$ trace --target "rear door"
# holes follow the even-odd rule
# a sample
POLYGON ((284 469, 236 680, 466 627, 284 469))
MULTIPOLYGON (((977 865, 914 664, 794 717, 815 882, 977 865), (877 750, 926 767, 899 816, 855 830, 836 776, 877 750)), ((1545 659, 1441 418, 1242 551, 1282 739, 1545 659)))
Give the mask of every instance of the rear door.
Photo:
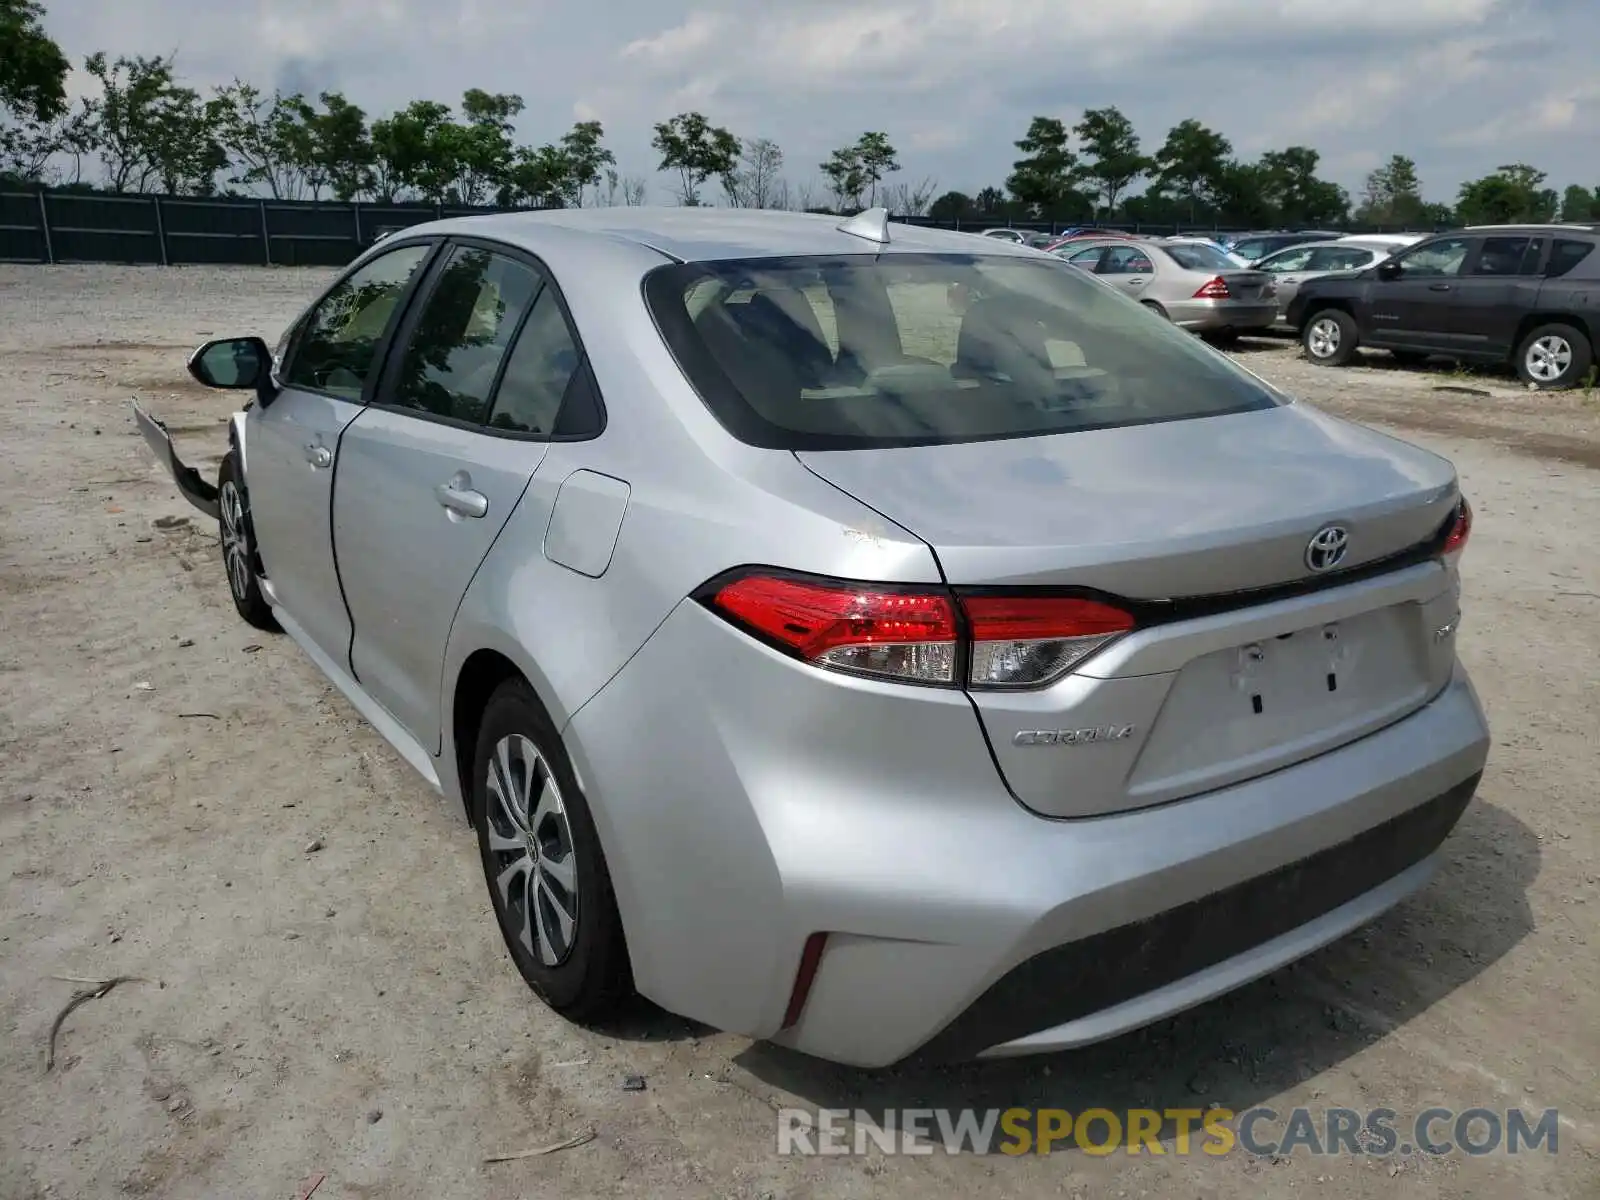
POLYGON ((1504 358, 1510 355, 1519 322, 1536 304, 1542 280, 1541 268, 1550 239, 1528 234, 1510 234, 1484 237, 1455 284, 1450 311, 1450 332, 1460 352, 1478 357, 1504 358))
POLYGON ((281 389, 269 405, 252 407, 246 432, 247 478, 252 520, 265 573, 281 608, 306 637, 337 662, 344 660, 350 640, 350 622, 341 593, 331 534, 330 515, 341 434, 362 411, 363 399, 374 386, 385 348, 404 310, 406 300, 434 247, 433 241, 407 243, 367 261, 335 285, 307 315, 292 336, 280 379, 281 389))
POLYGON ((1454 304, 1458 297, 1458 283, 1476 240, 1466 236, 1438 237, 1402 252, 1392 260, 1401 270, 1396 278, 1375 278, 1372 284, 1368 327, 1362 330, 1363 342, 1448 353, 1455 349, 1454 304))
POLYGON ((332 520, 341 578, 354 625, 349 662, 362 687, 422 744, 436 751, 440 743, 439 695, 445 646, 461 598, 548 449, 548 441, 567 386, 579 369, 581 354, 554 287, 538 263, 491 244, 460 241, 451 244, 403 329, 372 404, 345 433, 332 520))
POLYGON ((1271 255, 1257 263, 1255 269, 1269 275, 1275 284, 1280 317, 1286 315, 1290 303, 1296 294, 1300 284, 1311 273, 1314 247, 1301 246, 1287 249, 1271 255))

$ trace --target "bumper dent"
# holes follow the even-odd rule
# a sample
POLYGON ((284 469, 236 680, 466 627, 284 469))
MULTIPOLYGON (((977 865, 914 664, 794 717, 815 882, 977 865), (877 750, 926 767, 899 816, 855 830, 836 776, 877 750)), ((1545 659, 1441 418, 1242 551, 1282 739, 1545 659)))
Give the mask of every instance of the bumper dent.
POLYGON ((132 403, 137 427, 160 464, 166 468, 180 492, 189 503, 213 520, 219 519, 217 488, 203 479, 195 469, 186 465, 178 458, 171 437, 163 423, 149 414, 134 399, 132 403))

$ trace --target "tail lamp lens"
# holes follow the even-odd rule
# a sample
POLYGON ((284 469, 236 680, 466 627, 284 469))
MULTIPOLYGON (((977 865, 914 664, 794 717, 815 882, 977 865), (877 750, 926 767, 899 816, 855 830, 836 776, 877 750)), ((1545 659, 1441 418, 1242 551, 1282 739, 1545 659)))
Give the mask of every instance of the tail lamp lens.
POLYGON ((750 573, 719 588, 711 599, 714 609, 813 664, 854 673, 928 684, 953 684, 956 680, 958 632, 954 607, 948 596, 750 573))
POLYGON ((968 617, 972 640, 970 686, 976 688, 1013 688, 1035 686, 1065 674, 1110 641, 1135 628, 1132 616, 1116 607, 1096 601, 1073 598, 966 596, 960 602, 968 617))
POLYGON ((720 615, 781 649, 814 665, 862 676, 929 685, 995 689, 1035 687, 1061 677, 1136 624, 1131 615, 1111 605, 1092 600, 1060 597, 973 595, 814 579, 753 571, 716 586, 706 600, 720 615))
POLYGON ((1217 276, 1200 287, 1194 294, 1194 299, 1227 299, 1232 298, 1228 283, 1221 276, 1217 276))
POLYGON ((1473 515, 1471 507, 1464 495, 1460 501, 1453 524, 1446 538, 1442 552, 1445 557, 1452 561, 1458 560, 1470 537, 1473 523, 1473 515))

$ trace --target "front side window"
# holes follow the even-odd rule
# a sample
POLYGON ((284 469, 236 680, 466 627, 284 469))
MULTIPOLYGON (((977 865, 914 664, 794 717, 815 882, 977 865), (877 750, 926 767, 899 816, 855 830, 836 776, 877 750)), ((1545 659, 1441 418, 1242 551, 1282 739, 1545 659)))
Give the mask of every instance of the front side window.
POLYGON ((1154 265, 1149 255, 1137 246, 1116 246, 1108 251, 1100 268, 1100 274, 1119 275, 1149 274, 1154 271, 1154 265))
POLYGON ((298 334, 284 383, 324 392, 358 403, 376 362, 378 349, 409 283, 431 250, 429 245, 410 245, 376 257, 336 285, 312 312, 298 334))
POLYGON ((1258 269, 1274 273, 1296 272, 1309 269, 1314 251, 1309 247, 1297 247, 1273 255, 1258 263, 1258 269))
POLYGON ((672 353, 708 407, 731 434, 753 445, 793 450, 939 444, 1042 435, 1195 418, 1274 407, 1283 400, 1265 384, 1181 330, 1150 318, 1137 302, 1059 263, 973 255, 889 254, 702 262, 659 267, 646 277, 645 298, 672 353))
POLYGON ((1310 269, 1316 271, 1342 271, 1359 269, 1367 266, 1374 260, 1375 252, 1366 249, 1356 248, 1322 247, 1310 251, 1310 269))
POLYGON ((509 258, 475 247, 460 246, 452 250, 425 302, 385 400, 397 406, 473 424, 482 424, 505 351, 541 285, 533 269, 509 258))
POLYGON ((1402 278, 1421 278, 1454 276, 1459 274, 1472 244, 1465 238, 1445 238, 1425 244, 1398 257, 1394 261, 1399 265, 1402 278))

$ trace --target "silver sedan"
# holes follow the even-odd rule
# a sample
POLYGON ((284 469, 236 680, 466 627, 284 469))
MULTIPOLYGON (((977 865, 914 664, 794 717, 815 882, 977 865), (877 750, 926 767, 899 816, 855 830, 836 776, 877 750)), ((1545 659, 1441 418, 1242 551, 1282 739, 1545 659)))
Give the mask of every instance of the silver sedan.
POLYGON ((596 208, 451 219, 400 231, 368 250, 269 347, 254 335, 208 342, 189 361, 197 381, 246 396, 215 483, 181 463, 165 427, 141 409, 135 420, 182 492, 218 522, 227 582, 243 620, 285 633, 475 832, 488 900, 514 967, 555 1011, 589 1022, 638 992, 677 1014, 848 1064, 1026 1054, 1103 1040, 1208 1000, 1364 925, 1426 884, 1484 769, 1490 734, 1453 642, 1470 513, 1448 460, 1301 405, 1096 281, 1024 248, 890 223, 881 208, 850 219, 751 210, 596 208))
POLYGON ((1238 265, 1237 261, 1218 248, 1198 243, 1129 242, 1125 240, 1067 247, 1055 252, 1073 266, 1092 273, 1180 327, 1207 335, 1224 337, 1265 330, 1275 322, 1278 313, 1270 276, 1238 265))
POLYGON ((1288 310, 1301 285, 1310 279, 1341 272, 1362 270, 1387 258, 1397 249, 1397 245, 1389 242, 1368 242, 1353 238, 1336 241, 1323 241, 1285 248, 1255 263, 1254 269, 1271 275, 1275 285, 1278 312, 1275 324, 1286 328, 1288 310))

